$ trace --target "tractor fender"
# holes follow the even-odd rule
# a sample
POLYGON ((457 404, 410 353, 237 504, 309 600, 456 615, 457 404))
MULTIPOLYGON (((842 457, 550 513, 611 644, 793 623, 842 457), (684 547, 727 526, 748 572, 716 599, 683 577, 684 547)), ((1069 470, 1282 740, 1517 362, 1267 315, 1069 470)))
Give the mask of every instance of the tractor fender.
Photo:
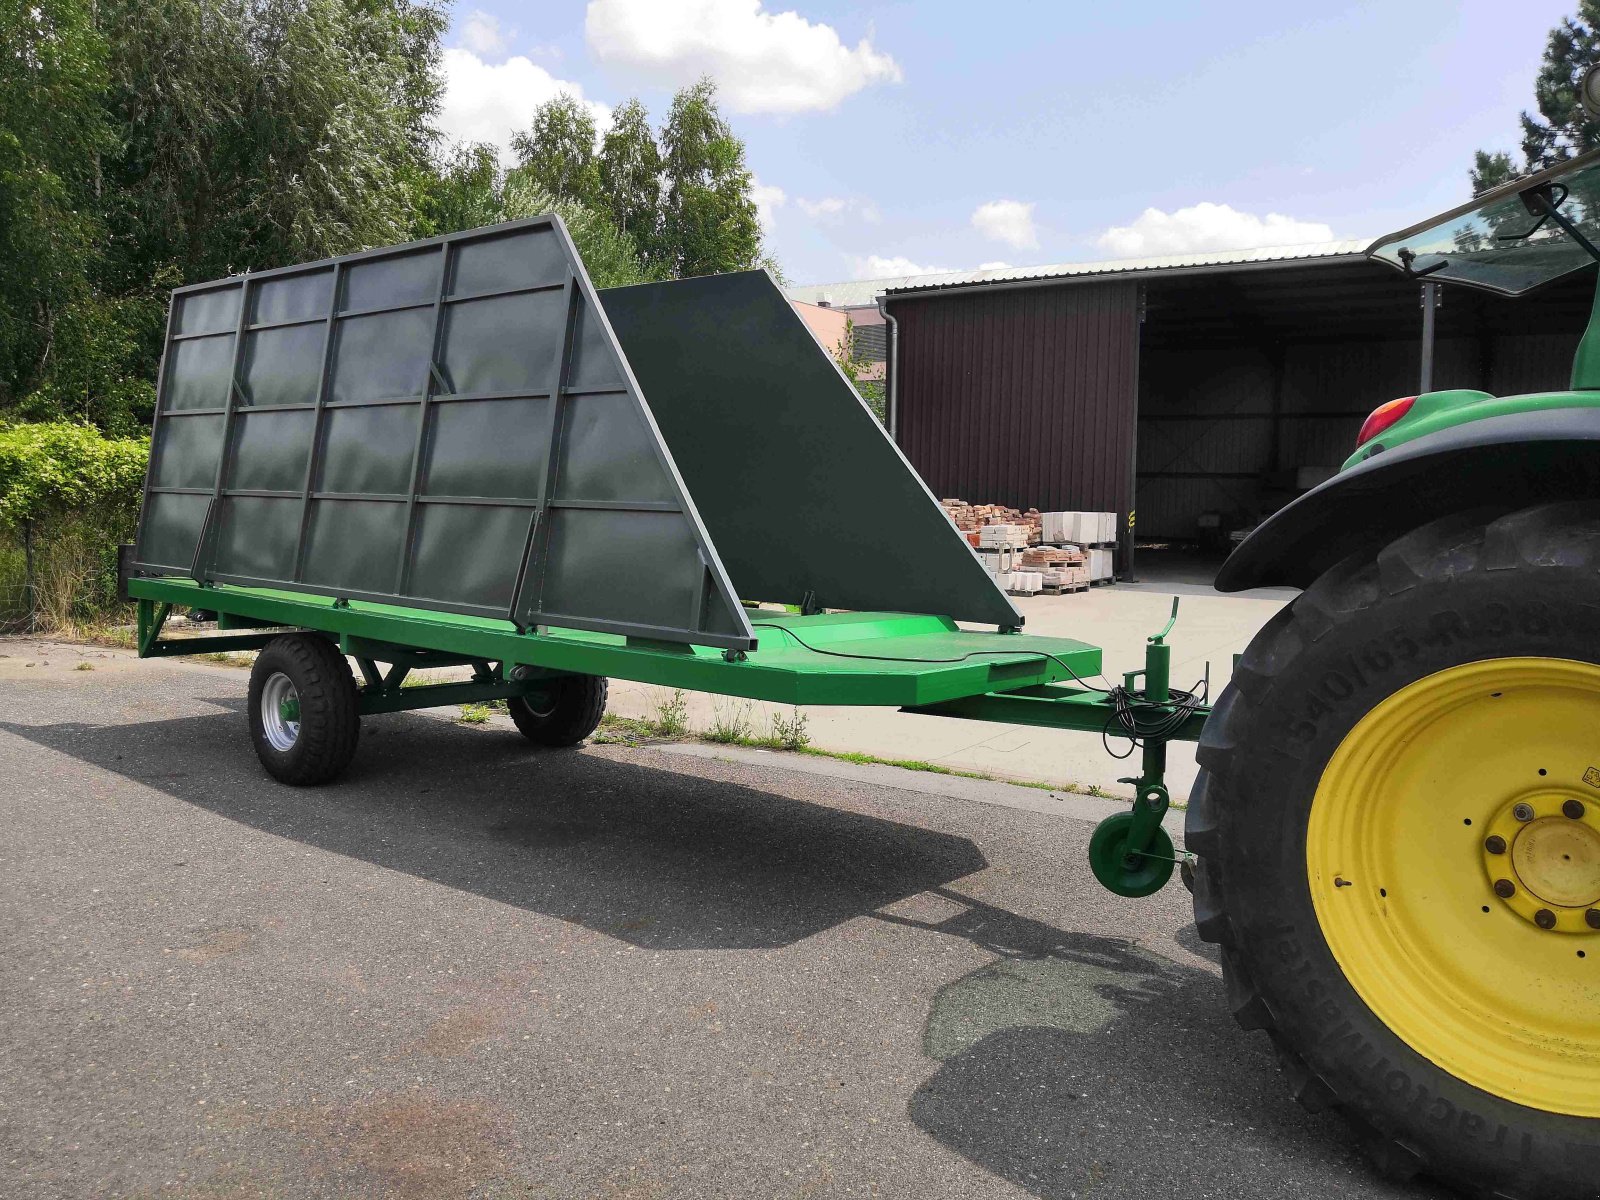
POLYGON ((1542 502, 1600 500, 1600 407, 1564 407, 1487 417, 1439 431, 1374 454, 1296 499, 1264 522, 1243 541, 1221 568, 1214 586, 1224 593, 1265 586, 1307 587, 1325 570, 1357 551, 1379 547, 1432 520, 1460 511, 1508 512, 1542 502))

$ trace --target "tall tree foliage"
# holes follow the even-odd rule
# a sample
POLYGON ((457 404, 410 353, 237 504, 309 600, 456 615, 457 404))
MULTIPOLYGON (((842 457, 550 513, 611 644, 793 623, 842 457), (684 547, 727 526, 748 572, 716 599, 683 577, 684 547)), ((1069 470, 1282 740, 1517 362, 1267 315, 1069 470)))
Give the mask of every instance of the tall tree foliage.
POLYGON ((651 133, 647 111, 636 98, 620 106, 596 153, 596 126, 588 109, 569 96, 556 97, 536 110, 530 128, 514 136, 512 144, 520 165, 510 173, 563 204, 606 215, 613 227, 628 237, 639 259, 658 277, 670 278, 749 268, 766 262, 744 145, 717 109, 714 82, 704 79, 676 93, 658 138, 651 133))
POLYGON ((111 144, 111 130, 101 103, 105 80, 105 45, 94 29, 87 4, 0 0, 0 133, 0 407, 7 407, 34 388, 54 357, 61 355, 56 341, 64 318, 89 295, 89 268, 103 231, 94 205, 99 182, 96 164, 111 144))
POLYGON ((675 278, 750 268, 761 261, 761 234, 743 142, 735 136, 715 104, 715 84, 707 77, 676 94, 661 134, 662 153, 667 192, 657 261, 675 278))
POLYGON ((605 133, 598 163, 602 203, 618 229, 631 238, 641 258, 648 260, 654 257, 661 223, 662 159, 649 125, 648 114, 638 98, 632 98, 614 112, 612 127, 605 133))
POLYGON ((562 218, 596 286, 605 287, 644 282, 654 278, 632 242, 603 210, 553 195, 526 169, 501 170, 494 147, 483 144, 456 147, 444 160, 422 204, 426 233, 433 235, 554 212, 562 218))
POLYGON ((0 0, 0 205, 0 231, 7 269, 0 272, 0 411, 29 417, 74 416, 122 430, 148 420, 166 290, 178 284, 401 240, 417 229, 428 188, 441 82, 437 68, 444 13, 436 0, 0 0))
POLYGON ((1477 151, 1470 175, 1474 196, 1521 175, 1558 164, 1600 145, 1600 123, 1588 118, 1579 101, 1578 85, 1586 69, 1600 61, 1600 0, 1579 0, 1577 16, 1566 18, 1549 33, 1542 61, 1533 85, 1537 116, 1526 111, 1521 114, 1523 163, 1519 166, 1508 153, 1477 151))
POLYGON ((597 201, 600 190, 600 175, 595 153, 597 130, 593 114, 574 98, 562 94, 536 109, 530 129, 514 134, 511 145, 522 170, 533 184, 558 200, 592 205, 597 201))

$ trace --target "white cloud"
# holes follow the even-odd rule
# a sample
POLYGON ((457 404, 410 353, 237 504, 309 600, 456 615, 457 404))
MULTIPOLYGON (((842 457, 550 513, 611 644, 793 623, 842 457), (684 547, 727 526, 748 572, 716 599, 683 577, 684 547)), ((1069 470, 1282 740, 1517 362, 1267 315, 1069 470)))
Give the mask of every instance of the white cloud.
POLYGON ((877 223, 882 218, 875 206, 869 202, 850 198, 830 197, 811 199, 797 197, 795 203, 808 217, 823 223, 834 223, 845 218, 866 223, 877 223))
POLYGON ((1003 261, 990 261, 979 264, 978 270, 982 271, 995 270, 1004 270, 1013 268, 1013 264, 1003 261))
POLYGON ((855 258, 853 262, 854 278, 864 280, 948 272, 950 268, 939 266, 920 265, 902 256, 885 257, 874 254, 855 258))
POLYGON ((788 197, 782 188, 776 185, 764 185, 753 175, 750 196, 757 209, 758 219, 764 232, 770 232, 775 222, 774 214, 776 209, 786 204, 788 197))
POLYGON ((489 64, 469 48, 447 48, 443 55, 445 90, 439 120, 440 127, 448 139, 456 141, 486 142, 496 146, 503 161, 509 161, 511 134, 529 127, 535 108, 563 93, 583 101, 594 115, 600 134, 611 126, 611 111, 606 105, 584 99, 581 85, 553 77, 546 69, 519 55, 498 64, 489 64))
POLYGON ((797 198, 796 203, 805 214, 814 219, 828 219, 840 216, 848 208, 848 201, 837 197, 825 197, 815 200, 797 198))
POLYGON ((809 22, 795 11, 767 12, 761 0, 589 0, 585 26, 588 43, 596 58, 667 86, 681 86, 709 73, 717 82, 726 105, 737 113, 788 113, 833 109, 851 95, 878 82, 901 82, 904 74, 892 57, 875 49, 868 38, 848 48, 831 25, 809 22))
POLYGON ((1169 213, 1149 207, 1129 225, 1110 227, 1096 239, 1098 245, 1116 255, 1129 257, 1249 249, 1335 240, 1332 228, 1325 223, 1301 221, 1275 212, 1261 217, 1220 204, 1204 202, 1169 213))
POLYGON ((1019 249, 1036 248, 1039 243, 1033 219, 1034 204, 1005 199, 982 203, 972 214, 970 219, 972 226, 985 236, 1019 249))
POLYGON ((503 30, 498 18, 480 9, 474 9, 466 15, 461 31, 461 41, 465 48, 479 56, 487 58, 500 56, 507 48, 510 34, 503 30))

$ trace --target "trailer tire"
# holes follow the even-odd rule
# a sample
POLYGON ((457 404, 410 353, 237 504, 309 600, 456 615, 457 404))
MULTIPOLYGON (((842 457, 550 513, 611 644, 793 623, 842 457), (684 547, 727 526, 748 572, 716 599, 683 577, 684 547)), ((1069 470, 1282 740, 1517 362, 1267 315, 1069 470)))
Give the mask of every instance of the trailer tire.
POLYGON ((251 736, 262 765, 276 780, 295 786, 308 786, 331 781, 346 768, 357 748, 359 733, 358 697, 347 661, 334 643, 322 636, 296 633, 276 637, 259 653, 251 672, 248 707, 251 736))
POLYGON ((592 734, 599 724, 607 705, 608 685, 604 677, 585 675, 570 675, 551 680, 542 697, 513 697, 507 701, 509 713, 520 732, 537 745, 555 748, 575 746, 592 734))
POLYGON ((1516 1200, 1594 1200, 1600 1189, 1600 1024, 1593 1012, 1600 975, 1600 827, 1600 504, 1580 503, 1441 519, 1333 567, 1256 635, 1205 727, 1198 754, 1202 768, 1187 815, 1186 847, 1199 855, 1193 898, 1198 935, 1221 946, 1227 1000, 1241 1026, 1268 1032, 1294 1095, 1312 1111, 1333 1107, 1348 1118, 1380 1170, 1394 1177, 1426 1172, 1474 1196, 1516 1200), (1550 905, 1550 862, 1517 840, 1538 827, 1567 840, 1563 879, 1581 891, 1550 905))

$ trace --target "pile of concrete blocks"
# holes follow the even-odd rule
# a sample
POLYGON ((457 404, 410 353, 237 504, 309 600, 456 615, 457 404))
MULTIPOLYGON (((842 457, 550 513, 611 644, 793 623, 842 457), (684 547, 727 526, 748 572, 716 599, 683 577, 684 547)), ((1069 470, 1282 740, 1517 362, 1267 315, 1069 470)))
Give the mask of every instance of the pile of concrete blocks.
POLYGON ((982 550, 1023 549, 1029 544, 1030 531, 1026 525, 1005 523, 997 523, 983 526, 978 531, 978 547, 982 550))
POLYGON ((1087 553, 1088 562, 1087 571, 1091 584, 1108 583, 1114 579, 1113 551, 1107 548, 1090 548, 1087 553))
POLYGON ((1117 514, 1108 512, 1048 512, 1041 514, 1041 540, 1048 544, 1071 543, 1086 546, 1114 543, 1117 535, 1117 514))

